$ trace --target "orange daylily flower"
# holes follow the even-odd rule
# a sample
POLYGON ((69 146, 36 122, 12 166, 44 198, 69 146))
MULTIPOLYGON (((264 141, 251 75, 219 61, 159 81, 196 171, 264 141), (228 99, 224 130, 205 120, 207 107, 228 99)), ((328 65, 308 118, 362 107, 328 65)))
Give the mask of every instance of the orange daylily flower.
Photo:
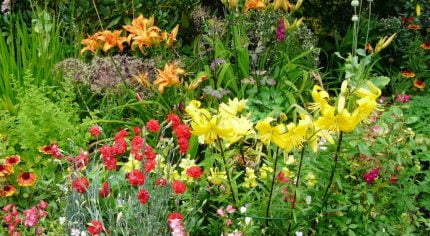
POLYGON ((21 159, 19 155, 11 155, 13 156, 9 156, 5 158, 5 162, 4 162, 5 164, 10 166, 14 166, 20 163, 21 159))
POLYGON ((23 186, 26 187, 31 186, 36 182, 37 178, 36 174, 32 172, 23 172, 19 174, 17 178, 17 182, 19 186, 23 186))
POLYGON ((413 83, 416 88, 420 89, 424 89, 425 87, 425 82, 420 80, 415 80, 413 83))
POLYGON ((115 46, 119 48, 120 52, 123 52, 123 44, 126 43, 130 44, 130 38, 125 37, 121 37, 122 30, 116 30, 112 32, 108 30, 104 30, 106 31, 100 32, 98 39, 103 42, 103 51, 106 52, 115 46))
POLYGON ((133 37, 139 34, 140 31, 145 31, 149 28, 153 26, 154 22, 154 16, 152 16, 148 19, 146 18, 142 15, 140 15, 140 16, 132 20, 132 24, 123 26, 123 28, 129 32, 132 37, 133 37))
POLYGON ((182 69, 177 67, 174 63, 170 64, 165 64, 164 70, 158 70, 158 76, 156 80, 154 82, 155 85, 158 85, 158 90, 161 94, 162 93, 164 92, 164 88, 167 87, 175 85, 180 83, 179 76, 185 73, 185 70, 182 69))
POLYGON ((430 50, 430 42, 424 42, 426 43, 422 43, 420 46, 421 48, 426 50, 430 50))
POLYGON ((401 73, 404 77, 409 78, 414 78, 416 75, 413 71, 409 70, 404 70, 402 71, 401 72, 401 73))
POLYGON ((264 9, 266 6, 265 2, 262 0, 246 0, 245 5, 244 11, 245 13, 249 11, 251 9, 256 9, 256 10, 260 9, 264 9))
POLYGON ((160 34, 161 30, 157 27, 153 26, 144 31, 139 31, 137 35, 133 38, 132 48, 134 49, 134 45, 138 45, 139 49, 143 52, 143 47, 147 47, 148 48, 155 44, 156 46, 161 41, 161 37, 160 34))
POLYGON ((133 75, 132 77, 134 80, 135 81, 146 88, 149 88, 150 86, 150 82, 148 80, 148 73, 144 72, 141 73, 137 75, 133 75))
POLYGON ((176 39, 177 33, 178 35, 179 25, 176 25, 174 29, 167 35, 167 41, 166 43, 167 47, 171 47, 173 44, 173 43, 177 41, 176 39))
POLYGON ((16 188, 12 185, 6 185, 1 189, 0 190, 0 197, 9 197, 13 195, 16 191, 16 188))
POLYGON ((13 167, 9 165, 1 164, 0 165, 0 177, 4 177, 9 175, 13 173, 14 171, 13 167))
POLYGON ((88 36, 88 38, 82 40, 82 44, 86 45, 80 52, 80 54, 83 54, 84 52, 89 50, 90 51, 93 53, 96 53, 97 49, 100 48, 101 45, 98 39, 100 35, 98 31, 97 33, 93 34, 95 35, 88 36))

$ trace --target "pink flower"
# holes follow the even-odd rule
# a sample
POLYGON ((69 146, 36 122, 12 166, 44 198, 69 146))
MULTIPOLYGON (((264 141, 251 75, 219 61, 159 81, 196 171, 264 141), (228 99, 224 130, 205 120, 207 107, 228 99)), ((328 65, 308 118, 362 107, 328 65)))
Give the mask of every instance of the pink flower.
POLYGON ((234 213, 236 210, 236 209, 232 207, 234 206, 229 205, 226 207, 226 211, 230 214, 234 213))
POLYGON ((226 225, 229 226, 233 224, 233 221, 231 219, 227 219, 226 221, 226 225))
POLYGON ((39 205, 40 208, 44 210, 46 210, 48 206, 48 203, 42 200, 40 200, 39 205))
POLYGON ((31 209, 24 210, 23 212, 25 217, 24 220, 24 225, 29 227, 33 227, 34 226, 38 223, 39 219, 38 209, 36 207, 32 207, 31 209))
POLYGON ((220 209, 216 209, 218 210, 216 211, 219 216, 224 217, 225 217, 225 213, 223 208, 218 208, 220 209))
POLYGON ((378 168, 374 168, 372 169, 368 172, 363 174, 363 177, 364 181, 368 183, 369 184, 374 183, 374 181, 378 178, 380 173, 380 169, 378 168))
POLYGON ((410 101, 411 97, 411 95, 401 94, 397 94, 396 100, 395 101, 403 103, 406 103, 410 101))
POLYGON ((286 28, 284 18, 283 20, 282 18, 278 20, 276 32, 276 36, 278 41, 284 41, 286 37, 286 28))

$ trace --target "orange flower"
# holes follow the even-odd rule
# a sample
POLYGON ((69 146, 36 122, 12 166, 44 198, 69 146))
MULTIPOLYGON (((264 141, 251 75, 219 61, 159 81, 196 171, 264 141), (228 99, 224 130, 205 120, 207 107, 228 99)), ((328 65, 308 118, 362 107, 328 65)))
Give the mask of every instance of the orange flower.
POLYGON ((9 175, 13 173, 14 171, 12 166, 3 164, 0 164, 0 177, 4 177, 9 175))
POLYGON ((245 13, 247 12, 251 9, 264 9, 266 6, 265 2, 262 0, 246 0, 245 5, 244 11, 245 13))
POLYGON ((410 24, 406 27, 413 30, 420 30, 421 28, 421 26, 419 25, 414 24, 410 24))
POLYGON ((413 78, 417 75, 415 73, 410 70, 405 70, 401 71, 401 74, 406 78, 413 78))
POLYGON ((137 75, 133 75, 132 78, 139 84, 145 87, 145 88, 149 88, 150 86, 150 82, 148 80, 148 73, 144 72, 141 73, 137 75))
POLYGON ((108 30, 104 30, 106 31, 101 32, 97 39, 102 41, 103 43, 103 51, 106 52, 115 46, 119 48, 120 52, 123 52, 123 44, 126 43, 130 44, 130 38, 125 37, 121 37, 122 30, 116 30, 112 32, 108 30))
POLYGON ((17 182, 19 186, 24 186, 26 187, 31 186, 36 182, 37 178, 36 174, 32 172, 23 172, 19 174, 17 178, 17 182))
POLYGON ((82 44, 87 45, 79 52, 82 54, 86 51, 88 50, 92 52, 92 53, 96 53, 96 50, 101 46, 98 40, 99 34, 98 32, 93 35, 89 36, 86 39, 82 40, 82 44))
POLYGON ((132 37, 133 37, 139 34, 140 31, 145 31, 149 28, 153 26, 154 22, 154 18, 153 16, 148 19, 146 18, 142 15, 140 15, 140 16, 134 19, 133 20, 131 25, 126 25, 122 27, 129 32, 132 37))
POLYGON ((13 156, 6 157, 5 162, 5 164, 10 166, 14 166, 20 163, 21 159, 19 155, 11 155, 13 156))
POLYGON ((425 87, 425 82, 420 80, 415 80, 414 83, 413 83, 416 88, 420 89, 424 89, 425 87))
MULTIPOLYGON (((176 39, 177 33, 178 35, 179 25, 176 25, 174 29, 167 35, 167 39, 166 43, 167 47, 171 47, 173 44, 173 43, 177 41, 176 39)), ((167 34, 166 32, 165 34, 167 34)))
POLYGON ((0 190, 0 197, 7 197, 11 196, 16 192, 16 188, 12 185, 6 185, 1 189, 0 190))
POLYGON ((180 83, 179 76, 180 75, 184 74, 185 72, 183 69, 179 68, 173 63, 171 64, 165 64, 164 70, 158 70, 158 74, 157 78, 154 82, 155 85, 158 85, 158 90, 161 94, 162 93, 164 92, 164 88, 167 87, 175 85, 180 83))
POLYGON ((420 46, 421 48, 426 50, 430 50, 430 42, 424 42, 426 43, 422 43, 420 46))
POLYGON ((159 44, 162 39, 161 35, 160 34, 161 30, 157 27, 153 26, 144 31, 139 31, 137 35, 133 38, 132 48, 134 49, 134 45, 138 45, 139 49, 143 52, 143 47, 147 47, 148 48, 152 46, 152 45, 156 45, 159 44))

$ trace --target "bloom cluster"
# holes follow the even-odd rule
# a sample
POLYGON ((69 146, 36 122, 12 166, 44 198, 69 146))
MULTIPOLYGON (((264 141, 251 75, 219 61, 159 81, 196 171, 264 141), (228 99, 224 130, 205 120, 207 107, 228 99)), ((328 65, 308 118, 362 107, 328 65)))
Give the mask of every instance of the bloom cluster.
POLYGON ((112 48, 117 47, 122 53, 124 49, 124 43, 131 45, 132 50, 134 50, 136 46, 143 52, 145 48, 149 48, 154 46, 158 46, 163 43, 168 47, 171 47, 176 40, 176 36, 179 29, 179 24, 169 33, 161 30, 161 29, 154 25, 154 17, 146 18, 142 15, 132 20, 132 24, 123 26, 123 27, 129 34, 126 36, 121 36, 122 30, 111 31, 107 30, 101 32, 97 32, 82 41, 85 46, 81 51, 81 54, 86 51, 90 51, 95 54, 99 48, 106 52, 112 48))
MULTIPOLYGON (((18 228, 21 224, 25 227, 36 227, 40 220, 46 217, 48 213, 47 212, 48 205, 45 201, 41 200, 39 203, 31 208, 27 209, 22 212, 23 216, 21 216, 15 204, 11 204, 4 206, 3 210, 6 214, 3 218, 4 223, 7 225, 9 235, 13 236, 17 236, 22 235, 18 228)), ((43 228, 38 226, 35 230, 35 235, 43 235, 43 228)))
POLYGON ((167 117, 167 121, 171 122, 171 123, 173 130, 174 135, 176 136, 179 147, 179 152, 180 154, 184 154, 188 151, 189 147, 189 140, 191 136, 191 132, 189 128, 186 124, 182 123, 181 119, 175 114, 169 114, 167 117))
POLYGON ((13 175, 17 166, 21 161, 21 157, 18 155, 11 155, 1 160, 0 167, 0 182, 2 182, 2 188, 0 188, 0 197, 11 197, 16 193, 17 189, 11 182, 15 179, 18 186, 25 187, 29 187, 34 185, 37 179, 37 175, 33 172, 21 171, 17 176, 13 175))

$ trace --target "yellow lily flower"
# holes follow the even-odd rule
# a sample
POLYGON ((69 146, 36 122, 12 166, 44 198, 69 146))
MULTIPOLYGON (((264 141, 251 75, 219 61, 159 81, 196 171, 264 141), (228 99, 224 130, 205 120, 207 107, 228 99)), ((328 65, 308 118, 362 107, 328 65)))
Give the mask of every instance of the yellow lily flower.
POLYGON ((288 132, 287 133, 287 138, 288 142, 285 143, 284 148, 287 152, 289 152, 298 147, 302 146, 303 143, 306 139, 308 124, 301 120, 297 126, 295 123, 291 123, 287 125, 288 132))
POLYGON ((397 33, 394 34, 387 38, 387 36, 385 36, 379 40, 375 47, 375 53, 377 53, 384 49, 385 48, 389 46, 389 45, 394 39, 397 33))
POLYGON ((365 98, 367 97, 373 100, 376 100, 381 94, 381 90, 372 83, 371 81, 367 81, 366 83, 369 89, 367 89, 362 87, 358 89, 355 93, 355 95, 361 98, 365 98))
POLYGON ((273 3, 274 10, 279 10, 277 9, 281 8, 286 12, 288 12, 292 7, 291 3, 287 0, 275 0, 273 3))
POLYGON ((274 127, 270 124, 273 120, 272 116, 265 119, 258 121, 256 125, 256 129, 258 132, 258 137, 262 142, 263 144, 267 145, 271 142, 275 143, 277 145, 282 148, 284 148, 288 140, 288 136, 286 134, 286 130, 285 125, 281 124, 278 125, 274 127))
POLYGON ((229 126, 233 131, 231 135, 225 138, 228 144, 232 144, 238 141, 244 137, 245 137, 254 133, 253 126, 253 124, 249 118, 245 117, 241 116, 243 117, 233 117, 225 121, 229 123, 229 126))
POLYGON ((357 125, 358 125, 359 121, 356 116, 351 116, 350 112, 349 112, 345 109, 342 110, 342 111, 335 115, 335 109, 331 109, 318 118, 315 124, 318 129, 322 129, 329 130, 337 132, 341 131, 348 132, 352 131, 357 125))
POLYGON ((177 33, 178 35, 179 25, 176 25, 172 31, 167 35, 167 39, 166 43, 167 47, 171 47, 173 44, 173 43, 177 41, 176 39, 177 33))
POLYGON ((179 76, 180 75, 185 74, 184 70, 178 67, 173 63, 171 64, 165 64, 164 70, 159 70, 158 68, 158 74, 157 78, 154 82, 155 85, 158 85, 158 92, 163 93, 165 87, 169 87, 180 83, 179 76))
POLYGON ((238 98, 234 98, 232 101, 230 98, 228 104, 222 103, 219 106, 219 114, 223 117, 233 117, 237 115, 237 113, 241 112, 246 106, 246 104, 247 100, 244 99, 240 100, 236 99, 238 98))
POLYGON ((328 102, 329 96, 329 94, 319 86, 317 85, 315 85, 312 90, 311 95, 313 99, 314 102, 310 104, 309 109, 316 112, 325 110, 325 108, 329 106, 328 102))
POLYGON ((218 171, 218 169, 216 168, 210 168, 210 176, 209 174, 208 179, 212 184, 216 185, 220 185, 224 183, 223 182, 227 180, 227 176, 225 171, 218 171))
POLYGON ((198 121, 193 121, 191 124, 192 130, 192 134, 196 135, 197 136, 201 136, 202 139, 204 143, 208 144, 212 144, 219 138, 227 139, 231 137, 233 132, 232 128, 224 124, 224 127, 221 120, 221 123, 219 117, 215 116, 214 116, 210 119, 201 119, 198 121))

